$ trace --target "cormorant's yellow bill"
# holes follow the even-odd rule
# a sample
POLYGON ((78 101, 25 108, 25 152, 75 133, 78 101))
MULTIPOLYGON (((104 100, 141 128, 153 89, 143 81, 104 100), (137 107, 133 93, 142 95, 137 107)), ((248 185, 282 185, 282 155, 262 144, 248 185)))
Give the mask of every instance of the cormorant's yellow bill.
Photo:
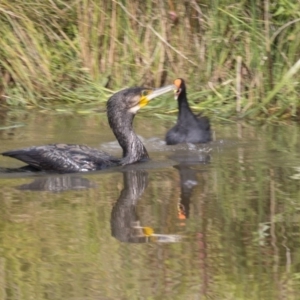
POLYGON ((146 242, 160 242, 169 243, 180 242, 182 238, 182 236, 181 235, 169 234, 155 234, 153 228, 149 227, 135 226, 133 227, 136 228, 142 229, 142 232, 145 238, 147 238, 146 242))
POLYGON ((149 101, 168 92, 173 91, 177 88, 174 84, 170 85, 156 89, 150 90, 145 90, 142 92, 141 99, 139 103, 139 107, 141 108, 147 105, 149 101))
POLYGON ((151 236, 155 233, 154 232, 153 228, 149 227, 142 227, 143 232, 145 236, 151 236))

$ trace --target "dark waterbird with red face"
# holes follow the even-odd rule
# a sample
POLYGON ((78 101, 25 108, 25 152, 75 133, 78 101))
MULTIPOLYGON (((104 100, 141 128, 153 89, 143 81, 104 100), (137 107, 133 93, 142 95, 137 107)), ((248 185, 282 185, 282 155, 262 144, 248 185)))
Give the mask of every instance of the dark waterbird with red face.
POLYGON ((173 145, 181 143, 206 143, 211 141, 211 136, 210 123, 208 118, 201 115, 194 115, 188 103, 187 98, 186 91, 186 87, 185 83, 183 79, 179 78, 174 81, 174 85, 176 86, 175 94, 175 98, 178 102, 178 111, 179 109, 176 125, 168 131, 165 138, 167 145, 173 145))
POLYGON ((149 101, 176 88, 173 84, 157 89, 150 89, 139 87, 125 89, 118 92, 111 96, 107 103, 107 115, 110 126, 123 151, 123 158, 118 158, 114 157, 103 151, 83 145, 69 144, 52 144, 40 146, 35 146, 17 150, 13 150, 2 153, 2 155, 12 157, 27 163, 28 165, 18 170, 39 171, 48 171, 64 173, 91 171, 104 169, 115 166, 131 164, 140 161, 147 160, 149 156, 145 147, 134 131, 132 125, 135 114, 139 109, 148 104, 149 101))

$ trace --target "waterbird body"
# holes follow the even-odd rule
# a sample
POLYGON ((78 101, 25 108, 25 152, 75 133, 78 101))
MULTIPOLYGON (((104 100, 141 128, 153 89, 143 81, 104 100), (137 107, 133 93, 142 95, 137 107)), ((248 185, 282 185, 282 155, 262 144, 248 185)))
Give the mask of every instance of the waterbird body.
POLYGON ((79 172, 99 170, 120 165, 125 165, 140 161, 147 160, 149 156, 146 149, 141 141, 134 132, 132 124, 136 112, 142 107, 148 104, 149 101, 165 93, 175 89, 174 84, 157 89, 149 89, 141 87, 130 88, 119 91, 110 97, 107 103, 107 115, 110 126, 123 151, 123 158, 117 158, 103 151, 83 145, 69 144, 52 144, 40 146, 35 146, 27 148, 3 152, 2 155, 12 157, 22 161, 29 165, 20 169, 34 171, 49 171, 63 173, 79 172))
POLYGON ((174 81, 174 85, 176 86, 175 98, 178 102, 178 111, 179 109, 176 125, 168 131, 165 138, 167 145, 173 145, 181 143, 205 143, 211 141, 211 136, 210 123, 208 118, 200 115, 198 116, 194 115, 188 103, 186 93, 186 87, 185 83, 183 79, 179 78, 174 81))

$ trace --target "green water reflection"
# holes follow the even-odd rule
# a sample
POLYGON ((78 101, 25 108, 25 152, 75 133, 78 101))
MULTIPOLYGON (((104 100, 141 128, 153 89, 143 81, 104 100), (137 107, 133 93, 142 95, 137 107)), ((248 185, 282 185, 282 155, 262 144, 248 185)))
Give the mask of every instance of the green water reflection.
MULTIPOLYGON (((174 151, 149 151, 153 161, 174 160, 172 165, 138 170, 130 169, 125 172, 98 172, 91 174, 50 176, 0 177, 0 299, 210 299, 298 299, 300 290, 300 239, 299 234, 300 184, 299 125, 251 127, 245 124, 214 124, 216 142, 212 146, 209 155, 196 164, 174 151), (155 234, 163 234, 174 239, 168 240, 150 239, 141 227, 152 228, 155 234)), ((0 151, 24 146, 54 142, 75 142, 98 146, 102 143, 114 140, 105 121, 105 116, 56 116, 36 114, 17 116, 8 116, 1 121, 4 127, 21 121, 26 126, 0 131, 0 151)), ((145 138, 162 137, 171 123, 140 117, 136 123, 137 132, 145 138)), ((1 157, 0 165, 16 166, 21 163, 1 157)))

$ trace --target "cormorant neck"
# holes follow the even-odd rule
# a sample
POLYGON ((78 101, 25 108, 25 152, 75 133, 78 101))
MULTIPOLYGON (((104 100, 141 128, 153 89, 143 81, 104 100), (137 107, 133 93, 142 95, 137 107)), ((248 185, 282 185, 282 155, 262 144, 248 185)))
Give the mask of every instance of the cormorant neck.
POLYGON ((132 123, 135 115, 129 112, 124 113, 126 114, 120 114, 116 116, 109 116, 109 122, 113 132, 121 147, 123 151, 123 157, 121 160, 122 165, 130 164, 141 160, 145 160, 149 158, 147 151, 143 144, 136 134, 133 129, 132 123))

